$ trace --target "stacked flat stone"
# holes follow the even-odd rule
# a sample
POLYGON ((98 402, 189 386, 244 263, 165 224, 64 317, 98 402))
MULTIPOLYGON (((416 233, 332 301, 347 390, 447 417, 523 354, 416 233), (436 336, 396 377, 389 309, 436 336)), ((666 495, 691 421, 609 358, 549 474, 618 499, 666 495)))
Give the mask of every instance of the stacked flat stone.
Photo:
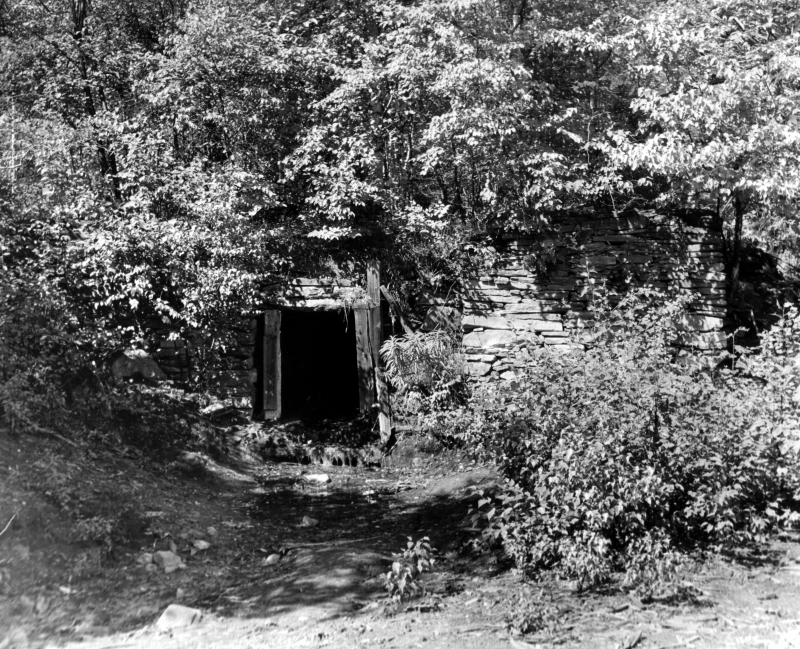
POLYGON ((716 350, 725 347, 726 284, 721 233, 713 228, 712 216, 706 213, 679 214, 642 211, 615 217, 566 216, 555 221, 546 236, 503 235, 495 250, 498 261, 476 278, 463 280, 459 290, 446 295, 424 296, 419 305, 434 310, 447 306, 460 308, 463 313, 464 349, 468 373, 479 382, 493 379, 514 380, 517 370, 530 361, 532 349, 545 346, 564 352, 579 344, 578 328, 592 324, 592 312, 588 309, 594 294, 603 290, 612 303, 631 287, 649 287, 666 291, 685 292, 693 297, 677 325, 683 332, 681 344, 703 351, 716 350), (536 265, 543 249, 547 251, 545 268, 536 265))
MULTIPOLYGON (((416 304, 429 314, 425 322, 451 322, 456 309, 462 316, 466 367, 474 380, 513 380, 540 347, 566 352, 579 344, 578 329, 591 323, 592 292, 604 291, 612 302, 630 287, 650 287, 666 291, 685 291, 694 296, 680 322, 683 345, 707 352, 725 347, 726 287, 722 237, 708 212, 683 213, 642 210, 603 218, 587 215, 569 215, 555 219, 546 236, 504 234, 496 247, 497 263, 445 294, 422 295, 416 304), (542 270, 538 260, 550 260, 542 270)), ((213 393, 238 407, 249 407, 255 381, 254 354, 255 320, 231 324, 236 343, 225 350, 210 372, 213 393)), ((365 294, 355 281, 335 278, 295 277, 273 287, 270 305, 309 310, 337 310, 365 305, 365 294)), ((168 376, 179 383, 186 383, 195 370, 193 356, 198 353, 199 339, 170 340, 167 326, 157 337, 155 358, 168 376)))
MULTIPOLYGON (((257 375, 254 358, 256 319, 231 322, 229 326, 229 341, 204 368, 211 393, 229 405, 244 408, 250 407, 257 375)), ((269 302, 271 308, 278 306, 312 311, 337 310, 365 305, 365 293, 350 280, 324 277, 296 277, 266 288, 272 295, 269 302)), ((149 321, 150 338, 153 342, 154 357, 169 379, 180 385, 187 385, 199 372, 198 359, 207 353, 200 338, 190 333, 182 338, 175 338, 175 332, 169 324, 164 324, 158 317, 149 321)))

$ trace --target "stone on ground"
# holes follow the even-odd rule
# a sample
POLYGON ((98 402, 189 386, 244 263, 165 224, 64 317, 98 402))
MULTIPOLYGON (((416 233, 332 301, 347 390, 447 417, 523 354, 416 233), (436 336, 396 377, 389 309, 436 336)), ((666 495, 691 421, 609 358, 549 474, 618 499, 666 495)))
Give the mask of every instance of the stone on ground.
POLYGON ((304 516, 302 521, 301 524, 302 527, 314 527, 318 525, 319 524, 319 520, 306 516, 304 516))
POLYGON ((142 566, 146 566, 152 564, 154 558, 152 553, 142 553, 137 559, 137 563, 142 566))
POLYGON ((186 566, 178 555, 171 551, 161 551, 154 553, 153 558, 154 563, 163 569, 166 574, 173 572, 180 569, 185 569, 186 566))
POLYGON ((203 615, 202 611, 179 604, 170 604, 165 610, 155 623, 155 628, 160 631, 167 631, 172 629, 185 627, 200 623, 203 619, 203 615))

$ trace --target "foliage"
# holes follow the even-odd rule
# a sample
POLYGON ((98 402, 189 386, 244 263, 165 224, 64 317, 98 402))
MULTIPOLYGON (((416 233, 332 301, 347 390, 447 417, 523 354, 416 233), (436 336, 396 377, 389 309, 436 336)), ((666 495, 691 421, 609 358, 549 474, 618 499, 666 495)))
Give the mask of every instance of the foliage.
POLYGON ((392 564, 391 570, 384 575, 385 586, 391 597, 397 602, 423 592, 418 580, 423 573, 431 570, 435 562, 434 555, 436 550, 430 546, 430 541, 429 537, 424 537, 415 542, 409 536, 406 548, 400 555, 396 555, 396 559, 392 564))
POLYGON ((647 170, 647 183, 666 178, 667 200, 703 201, 733 207, 733 199, 742 200, 753 219, 751 230, 782 246, 797 236, 794 219, 800 187, 798 169, 800 134, 796 117, 800 74, 800 41, 795 26, 798 14, 796 3, 779 1, 767 3, 731 2, 678 3, 655 10, 646 20, 630 20, 627 38, 630 64, 640 83, 631 107, 640 116, 635 132, 617 135, 619 146, 617 151, 632 167, 647 170))
POLYGON ((38 468, 43 468, 40 485, 43 490, 43 495, 64 514, 74 521, 71 541, 95 544, 101 547, 105 555, 111 554, 115 547, 124 543, 125 539, 122 533, 124 517, 130 512, 110 512, 98 513, 99 500, 97 496, 99 490, 89 492, 79 480, 75 480, 73 466, 59 466, 44 460, 37 463, 38 468))
POLYGON ((479 444, 496 460, 508 480, 498 497, 481 501, 487 539, 498 542, 524 570, 555 569, 586 587, 602 582, 621 569, 632 586, 668 579, 681 562, 677 553, 697 547, 725 547, 764 540, 769 532, 798 517, 798 441, 795 428, 781 426, 776 407, 796 418, 796 405, 786 401, 787 393, 773 396, 735 370, 713 372, 687 354, 673 362, 669 345, 676 337, 676 304, 654 295, 632 294, 609 312, 599 314, 586 352, 571 354, 542 353, 514 387, 477 394, 461 435, 473 445, 479 444))
POLYGON ((553 635, 560 627, 560 612, 553 602, 546 600, 543 589, 534 596, 530 593, 522 592, 513 606, 509 616, 509 625, 512 631, 522 635, 543 632, 553 635))
MULTIPOLYGON (((384 255, 390 287, 402 301, 423 284, 436 287, 485 262, 488 251, 477 243, 490 227, 542 229, 550 211, 605 206, 617 210, 631 201, 661 201, 713 208, 732 224, 735 249, 745 232, 794 255, 798 182, 798 32, 796 3, 710 0, 533 3, 502 0, 249 1, 13 0, 0 3, 0 213, 12 225, 2 230, 4 301, 19 296, 4 324, 15 344, 4 347, 3 410, 30 419, 22 403, 53 403, 66 396, 60 383, 63 366, 96 369, 106 352, 141 335, 140 321, 154 317, 217 342, 227 320, 253 312, 268 296, 268 286, 309 265, 358 269, 365 258, 384 255), (57 338, 48 356, 29 342, 57 338), (39 312, 23 313, 32 303, 43 304, 39 312)), ((437 406, 454 392, 444 382, 407 386, 437 406)), ((546 267, 549 251, 525 263, 546 267)))
POLYGON ((434 410, 441 411, 464 400, 466 390, 463 363, 460 347, 460 335, 444 328, 428 332, 419 331, 391 337, 383 344, 381 352, 385 365, 386 378, 396 391, 394 398, 398 413, 425 413, 434 410))
POLYGON ((80 382, 82 369, 91 371, 90 348, 102 349, 108 337, 85 326, 80 319, 81 312, 69 300, 60 284, 61 265, 53 263, 51 252, 65 234, 57 217, 37 219, 23 213, 11 212, 0 200, 0 334, 0 418, 13 430, 35 430, 52 426, 72 395, 72 388, 80 382))

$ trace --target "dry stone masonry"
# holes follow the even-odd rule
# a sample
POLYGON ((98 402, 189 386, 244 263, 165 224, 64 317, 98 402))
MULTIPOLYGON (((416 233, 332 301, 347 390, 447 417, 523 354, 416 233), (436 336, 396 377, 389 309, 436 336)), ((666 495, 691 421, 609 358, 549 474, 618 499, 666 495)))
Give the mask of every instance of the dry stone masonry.
POLYGON ((724 321, 726 312, 724 264, 721 233, 714 228, 711 214, 698 212, 690 213, 643 211, 604 218, 565 216, 554 222, 547 235, 534 236, 502 235, 495 247, 496 262, 476 278, 468 279, 449 294, 424 297, 421 305, 428 308, 427 322, 448 319, 448 309, 459 308, 463 314, 464 344, 468 373, 476 380, 514 380, 517 369, 530 362, 532 345, 567 351, 576 343, 575 331, 593 317, 588 305, 603 291, 612 303, 629 287, 645 287, 686 292, 694 296, 678 325, 684 332, 680 343, 704 351, 719 349, 725 346, 724 321))
MULTIPOLYGON (((254 354, 256 320, 244 320, 230 324, 224 335, 207 339, 193 333, 178 338, 170 326, 154 320, 150 326, 154 358, 168 379, 179 385, 188 385, 202 373, 206 378, 212 394, 235 407, 247 408, 251 406, 256 375, 254 354), (210 344, 214 344, 214 353, 209 351, 210 344)), ((314 311, 336 310, 364 305, 366 298, 365 291, 347 279, 318 277, 312 278, 297 277, 269 287, 274 297, 269 302, 273 306, 314 311)))
MULTIPOLYGON (((467 371, 476 381, 511 380, 542 346, 565 352, 579 343, 578 328, 591 322, 590 303, 602 293, 612 302, 631 287, 649 287, 666 291, 682 291, 693 296, 679 324, 684 333, 681 344, 705 352, 725 347, 726 287, 722 237, 710 213, 642 210, 615 216, 567 215, 554 220, 546 233, 534 235, 504 234, 497 237, 494 264, 443 293, 425 296, 418 301, 424 320, 423 328, 460 325, 464 333, 463 342, 467 371)), ((157 337, 154 356, 168 377, 178 383, 185 383, 202 370, 210 377, 211 390, 234 407, 250 407, 256 380, 254 345, 256 320, 233 324, 219 353, 209 357, 200 338, 175 339, 166 333, 157 337)), ((370 307, 365 290, 349 279, 308 277, 289 279, 272 287, 271 307, 315 311, 370 307)))

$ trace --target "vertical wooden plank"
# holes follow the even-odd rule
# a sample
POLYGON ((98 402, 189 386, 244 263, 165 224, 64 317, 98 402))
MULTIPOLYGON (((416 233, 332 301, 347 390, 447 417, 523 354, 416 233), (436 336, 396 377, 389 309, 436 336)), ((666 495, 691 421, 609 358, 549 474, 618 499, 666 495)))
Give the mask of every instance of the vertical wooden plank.
POLYGON ((369 333, 370 327, 369 311, 365 309, 354 309, 354 316, 356 340, 356 347, 359 389, 359 396, 360 410, 362 414, 369 414, 375 401, 373 358, 371 350, 369 333))
POLYGON ((370 261, 367 265, 367 286, 366 291, 372 307, 380 305, 380 265, 378 261, 370 261))
POLYGON ((263 352, 263 402, 264 418, 269 419, 279 419, 281 412, 281 375, 280 334, 281 312, 277 310, 269 310, 264 313, 264 328, 262 348, 263 352))
POLYGON ((253 348, 253 353, 250 366, 252 387, 252 419, 259 419, 263 417, 264 408, 263 391, 263 339, 264 319, 262 313, 251 321, 250 325, 253 348))
POLYGON ((382 363, 379 351, 383 341, 383 327, 381 305, 380 270, 380 265, 378 261, 371 261, 367 267, 367 295, 371 305, 369 309, 369 323, 370 345, 375 376, 375 383, 379 408, 378 416, 381 438, 384 442, 389 439, 391 432, 391 421, 388 385, 383 374, 382 363))

